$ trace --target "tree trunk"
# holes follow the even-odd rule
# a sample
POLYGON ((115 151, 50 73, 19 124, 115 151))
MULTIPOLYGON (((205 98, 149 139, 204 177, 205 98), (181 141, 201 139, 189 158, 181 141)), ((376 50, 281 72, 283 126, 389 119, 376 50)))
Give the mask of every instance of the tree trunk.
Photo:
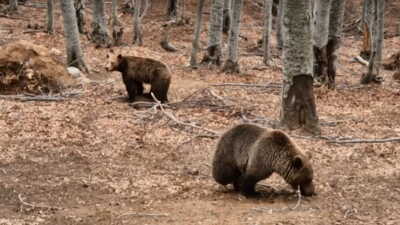
POLYGON ((110 39, 107 32, 107 28, 105 23, 104 2, 103 0, 94 0, 93 3, 93 13, 92 34, 92 41, 98 45, 104 47, 108 47, 110 44, 110 39))
POLYGON ((9 0, 9 9, 7 9, 11 12, 14 12, 18 10, 18 0, 9 0))
POLYGON ((79 33, 84 34, 85 32, 85 28, 84 30, 85 24, 85 14, 84 10, 85 6, 85 0, 75 0, 74 4, 75 8, 77 21, 79 33))
POLYGON ((238 73, 240 72, 240 68, 238 62, 238 39, 240 31, 240 27, 241 11, 243 3, 243 0, 233 0, 233 10, 231 28, 229 33, 228 48, 228 58, 225 63, 223 70, 224 72, 231 73, 238 73))
POLYGON ((363 36, 363 40, 362 49, 360 53, 361 57, 367 60, 369 60, 371 56, 371 47, 372 43, 371 42, 372 28, 371 26, 373 22, 373 15, 374 5, 373 0, 364 0, 363 6, 361 23, 362 23, 363 36))
POLYGON ((133 44, 137 44, 140 46, 144 45, 143 44, 143 33, 141 23, 142 19, 146 13, 148 5, 148 4, 147 0, 135 0, 134 15, 134 19, 133 26, 134 24, 133 31, 133 44))
POLYGON ((282 25, 283 49, 283 58, 284 74, 282 95, 281 124, 290 129, 294 129, 302 127, 308 131, 316 134, 320 133, 318 118, 316 110, 315 100, 313 92, 313 58, 312 27, 311 22, 312 14, 310 0, 283 0, 283 21, 282 25))
POLYGON ((53 0, 47 0, 47 31, 50 35, 51 34, 54 32, 54 21, 53 4, 53 0))
POLYGON ((118 18, 118 0, 112 0, 112 14, 111 18, 113 43, 114 46, 117 46, 122 44, 123 28, 118 18))
POLYGON ((277 47, 278 49, 282 49, 283 44, 282 35, 282 29, 283 7, 283 0, 280 0, 279 3, 278 8, 278 12, 276 20, 276 29, 277 43, 277 47))
POLYGON ((231 18, 231 1, 233 0, 224 0, 223 20, 223 32, 224 34, 228 34, 230 28, 231 18))
POLYGON ((73 66, 79 68, 84 71, 88 72, 88 68, 84 61, 83 55, 80 44, 78 27, 73 2, 73 0, 61 0, 61 8, 63 17, 64 31, 66 44, 67 60, 67 66, 73 66))
POLYGON ((221 44, 222 33, 223 23, 223 14, 224 0, 213 0, 211 11, 211 15, 209 31, 209 39, 208 43, 207 52, 202 61, 203 64, 212 64, 220 66, 221 64, 221 59, 222 55, 221 44))
POLYGON ((333 0, 314 0, 314 31, 313 35, 314 43, 314 54, 315 58, 314 73, 315 78, 319 80, 324 84, 326 80, 326 74, 325 69, 327 64, 326 53, 326 48, 328 40, 329 29, 329 25, 331 2, 333 0))
POLYGON ((196 17, 196 21, 194 37, 192 45, 192 49, 190 62, 190 66, 194 68, 198 67, 197 66, 197 54, 199 47, 199 41, 201 29, 202 21, 202 15, 204 4, 204 0, 199 0, 197 4, 196 17))
POLYGON ((384 35, 384 18, 385 0, 373 0, 372 7, 373 5, 373 19, 371 24, 372 30, 372 53, 369 62, 370 67, 368 72, 362 76, 361 81, 362 84, 367 84, 373 82, 377 83, 381 83, 382 79, 379 75, 381 64, 382 58, 382 54, 384 35))
POLYGON ((328 43, 326 48, 327 58, 327 66, 328 84, 328 88, 333 89, 335 88, 336 68, 336 62, 337 58, 336 51, 340 46, 344 16, 345 6, 346 0, 334 0, 331 4, 330 15, 329 26, 329 30, 328 43))
POLYGON ((178 0, 168 0, 167 3, 167 17, 168 15, 169 19, 173 19, 176 18, 176 17, 178 13, 178 0))
POLYGON ((268 63, 270 56, 270 40, 269 42, 270 37, 272 20, 272 7, 273 1, 271 0, 265 0, 264 7, 264 23, 263 42, 263 51, 264 49, 263 57, 263 61, 265 65, 266 65, 270 64, 268 63))

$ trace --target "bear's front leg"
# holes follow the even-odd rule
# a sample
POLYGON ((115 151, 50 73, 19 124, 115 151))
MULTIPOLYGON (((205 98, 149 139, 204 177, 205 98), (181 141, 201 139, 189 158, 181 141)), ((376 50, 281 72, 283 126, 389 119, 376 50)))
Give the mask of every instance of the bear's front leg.
POLYGON ((255 191, 255 186, 258 181, 259 181, 256 177, 250 176, 247 175, 240 178, 241 187, 240 189, 242 194, 246 196, 247 197, 257 197, 261 194, 255 191))

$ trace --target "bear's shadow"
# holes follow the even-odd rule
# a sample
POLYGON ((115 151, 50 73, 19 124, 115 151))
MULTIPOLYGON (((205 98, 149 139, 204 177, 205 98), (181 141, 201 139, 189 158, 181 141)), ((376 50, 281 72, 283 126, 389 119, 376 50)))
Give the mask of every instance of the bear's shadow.
MULTIPOLYGON (((263 200, 271 201, 278 200, 290 202, 293 201, 294 197, 296 196, 296 192, 283 189, 282 190, 278 190, 270 186, 262 184, 257 184, 255 188, 257 193, 257 195, 253 196, 247 196, 246 198, 250 199, 263 200)), ((227 193, 235 195, 239 194, 240 196, 240 192, 237 191, 232 187, 225 186, 224 190, 221 192, 226 193, 227 193)))

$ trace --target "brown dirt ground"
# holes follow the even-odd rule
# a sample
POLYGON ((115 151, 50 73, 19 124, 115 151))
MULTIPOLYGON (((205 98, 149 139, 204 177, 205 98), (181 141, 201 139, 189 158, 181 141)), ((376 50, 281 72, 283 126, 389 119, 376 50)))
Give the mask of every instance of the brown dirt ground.
MULTIPOLYGON (((305 138, 308 134, 296 131, 290 133, 301 148, 312 153, 318 195, 301 201, 299 206, 293 210, 298 200, 295 193, 277 175, 262 183, 268 186, 262 199, 249 199, 218 186, 210 176, 210 163, 216 139, 204 137, 204 131, 179 126, 159 111, 134 109, 121 99, 126 95, 119 73, 106 73, 104 69, 106 49, 97 49, 82 36, 82 43, 87 61, 93 71, 89 78, 93 81, 85 86, 80 97, 61 102, 24 102, 0 100, 0 225, 47 224, 51 225, 84 224, 112 225, 135 224, 294 224, 298 225, 355 224, 400 224, 400 162, 399 143, 359 144, 331 144, 321 139, 305 138)), ((280 88, 211 87, 204 91, 195 92, 216 83, 231 82, 280 84, 282 75, 280 61, 276 51, 272 66, 260 71, 261 57, 242 55, 240 62, 243 73, 239 75, 226 75, 213 68, 201 68, 195 71, 187 68, 193 30, 190 26, 172 28, 177 35, 171 35, 172 42, 182 50, 178 53, 166 53, 158 46, 160 25, 164 21, 162 4, 156 1, 144 21, 145 43, 143 47, 130 46, 125 48, 135 54, 159 59, 169 64, 174 75, 170 96, 172 102, 180 101, 194 93, 189 99, 193 104, 187 101, 167 111, 173 113, 180 120, 218 131, 222 131, 242 121, 243 116, 250 119, 261 119, 258 123, 270 124, 279 117, 280 88), (223 102, 214 96, 222 96, 223 102)), ((381 72, 386 81, 381 85, 358 86, 360 75, 367 69, 352 60, 359 51, 361 44, 359 35, 346 35, 339 56, 337 90, 330 91, 323 87, 316 88, 315 93, 323 135, 332 138, 384 138, 400 136, 400 84, 392 81, 390 70, 381 72)), ((27 23, 45 23, 45 8, 32 8, 28 2, 14 18, 0 18, 1 34, 4 43, 16 39, 26 39, 58 50, 60 59, 64 57, 64 44, 60 12, 56 13, 56 34, 51 36, 42 32, 27 32, 27 23)), ((242 32, 249 40, 241 40, 241 52, 247 54, 244 49, 254 46, 261 33, 261 10, 246 0, 242 32)), ((385 56, 391 55, 400 45, 400 37, 385 39, 385 56)), ((124 40, 130 42, 131 19, 125 14, 123 21, 130 26, 124 40)), ((188 16, 193 15, 194 1, 190 1, 188 16)), ((206 32, 202 32, 202 47, 206 42, 206 32)), ((396 15, 388 14, 391 19, 396 15)))

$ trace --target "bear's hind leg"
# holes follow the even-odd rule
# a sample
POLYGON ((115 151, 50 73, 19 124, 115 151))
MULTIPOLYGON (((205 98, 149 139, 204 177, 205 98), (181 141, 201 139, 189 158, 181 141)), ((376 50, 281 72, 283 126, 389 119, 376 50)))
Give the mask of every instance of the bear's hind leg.
POLYGON ((153 92, 156 98, 162 102, 163 103, 168 102, 168 96, 167 96, 169 88, 170 82, 170 80, 168 79, 157 79, 151 83, 151 92, 153 92))

